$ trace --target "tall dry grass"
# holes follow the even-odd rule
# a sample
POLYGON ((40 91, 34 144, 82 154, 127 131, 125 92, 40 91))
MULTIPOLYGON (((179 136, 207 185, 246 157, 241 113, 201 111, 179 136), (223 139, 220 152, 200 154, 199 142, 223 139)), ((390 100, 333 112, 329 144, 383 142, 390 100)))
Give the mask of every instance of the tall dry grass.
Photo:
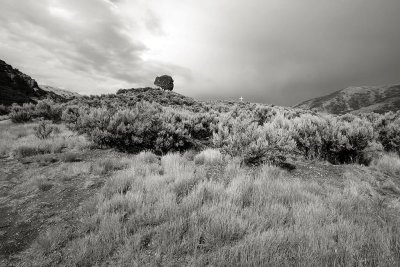
POLYGON ((208 167, 221 163, 217 151, 208 151, 196 156, 197 164, 178 154, 168 154, 159 161, 150 154, 142 154, 132 160, 129 168, 116 172, 105 184, 100 194, 86 204, 83 209, 81 236, 68 243, 65 249, 66 264, 82 266, 107 264, 115 266, 398 266, 400 262, 400 206, 387 204, 371 185, 355 175, 345 175, 343 188, 287 177, 283 171, 274 167, 265 166, 257 171, 251 171, 241 168, 238 161, 230 160, 214 170, 219 175, 207 175, 208 167))
POLYGON ((20 125, 8 123, 4 123, 0 125, 0 157, 13 157, 20 158, 42 154, 59 153, 66 149, 74 151, 75 150, 79 151, 89 147, 91 145, 84 136, 76 134, 67 129, 62 125, 55 126, 53 125, 50 127, 56 127, 60 130, 52 132, 52 135, 44 139, 35 136, 35 127, 37 127, 37 123, 32 123, 20 125))
POLYGON ((372 162, 372 166, 376 168, 382 172, 389 174, 396 175, 400 177, 400 159, 399 155, 398 155, 394 153, 390 154, 385 154, 380 157, 372 162))

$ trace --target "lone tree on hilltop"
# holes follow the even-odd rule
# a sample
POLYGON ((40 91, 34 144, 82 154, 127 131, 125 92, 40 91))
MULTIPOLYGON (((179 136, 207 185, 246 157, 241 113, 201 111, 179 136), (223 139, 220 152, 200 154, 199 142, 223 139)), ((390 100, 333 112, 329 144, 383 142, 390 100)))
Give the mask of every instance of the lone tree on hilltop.
POLYGON ((174 81, 171 76, 166 75, 162 75, 162 76, 156 78, 154 82, 155 85, 162 88, 164 90, 172 91, 174 87, 174 81))

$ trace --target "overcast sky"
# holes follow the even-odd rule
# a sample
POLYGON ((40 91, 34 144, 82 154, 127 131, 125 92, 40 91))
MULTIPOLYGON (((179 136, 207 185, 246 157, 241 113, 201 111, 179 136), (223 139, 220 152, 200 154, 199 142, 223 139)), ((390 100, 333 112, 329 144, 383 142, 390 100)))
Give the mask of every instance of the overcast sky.
POLYGON ((375 85, 400 83, 400 0, 184 0, 1 0, 0 17, 0 58, 36 79, 40 83, 67 89, 86 94, 109 93, 121 88, 152 86, 156 75, 168 74, 174 76, 176 92, 199 99, 236 99, 243 95, 245 100, 283 105, 290 105, 353 85, 375 85))

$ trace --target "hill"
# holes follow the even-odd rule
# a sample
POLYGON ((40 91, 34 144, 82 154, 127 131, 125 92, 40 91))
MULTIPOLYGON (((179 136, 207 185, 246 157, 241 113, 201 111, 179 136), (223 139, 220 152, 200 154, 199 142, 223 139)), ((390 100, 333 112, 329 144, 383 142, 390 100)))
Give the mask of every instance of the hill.
POLYGON ((35 80, 28 75, 23 73, 17 69, 8 64, 4 61, 0 60, 0 105, 10 106, 14 103, 20 104, 27 103, 35 103, 39 100, 49 98, 58 102, 64 102, 77 96, 78 94, 64 90, 48 86, 39 86, 36 80, 35 80))
POLYGON ((64 98, 68 100, 76 97, 80 97, 82 96, 78 93, 63 89, 58 88, 56 87, 45 85, 39 85, 39 89, 40 88, 45 91, 50 92, 51 92, 64 98))
POLYGON ((387 86, 373 86, 351 87, 341 90, 335 92, 325 96, 312 99, 301 103, 295 106, 296 108, 311 109, 319 112, 323 112, 335 114, 354 113, 374 112, 379 113, 384 113, 390 111, 396 111, 400 109, 400 85, 391 85, 387 86))
POLYGON ((197 104, 198 102, 192 98, 185 96, 175 92, 170 91, 166 91, 159 89, 147 87, 143 88, 122 89, 118 90, 116 94, 118 97, 129 98, 135 97, 138 101, 144 100, 150 102, 156 102, 162 105, 173 105, 171 106, 177 105, 192 106, 197 104))
POLYGON ((10 105, 14 103, 22 104, 23 103, 34 102, 38 99, 45 98, 47 94, 47 92, 41 89, 38 85, 36 81, 29 76, 12 67, 12 66, 1 60, 0 61, 0 104, 6 105, 10 105))
POLYGON ((180 108, 192 110, 199 110, 204 104, 204 103, 197 101, 192 98, 184 96, 178 93, 147 87, 145 88, 140 88, 122 89, 118 90, 116 94, 108 94, 84 96, 75 99, 69 102, 70 105, 84 105, 97 108, 102 107, 110 109, 121 108, 125 108, 133 106, 135 103, 144 101, 159 104, 165 107, 180 108))

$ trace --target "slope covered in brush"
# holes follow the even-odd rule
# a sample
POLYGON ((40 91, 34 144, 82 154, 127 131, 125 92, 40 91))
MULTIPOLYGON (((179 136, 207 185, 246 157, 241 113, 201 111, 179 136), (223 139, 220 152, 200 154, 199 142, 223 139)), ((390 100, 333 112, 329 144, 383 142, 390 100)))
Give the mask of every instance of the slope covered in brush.
POLYGON ((347 88, 322 97, 315 98, 301 103, 295 106, 296 108, 311 109, 321 112, 336 114, 342 114, 350 112, 354 113, 369 112, 384 113, 390 111, 396 111, 400 109, 400 85, 391 85, 389 86, 374 86, 352 87, 347 88))

